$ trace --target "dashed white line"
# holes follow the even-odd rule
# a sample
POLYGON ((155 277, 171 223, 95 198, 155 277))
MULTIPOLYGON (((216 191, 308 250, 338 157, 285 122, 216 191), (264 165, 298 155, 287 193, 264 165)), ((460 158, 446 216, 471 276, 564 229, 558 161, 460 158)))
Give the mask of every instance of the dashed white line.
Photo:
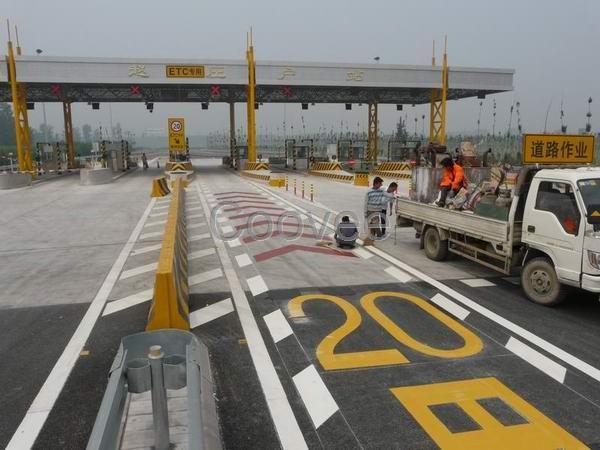
POLYGON ((219 268, 208 271, 195 275, 189 277, 188 283, 190 287, 208 281, 219 278, 223 276, 223 271, 219 268))
POLYGON ((208 323, 234 311, 234 307, 230 298, 228 298, 204 307, 198 310, 191 312, 189 317, 190 321, 190 328, 195 328, 201 325, 208 323))
POLYGON ((362 248, 358 247, 351 251, 353 251, 353 253, 360 257, 364 259, 369 259, 373 257, 374 255, 371 253, 362 248))
POLYGON ((248 254, 244 253, 243 254, 235 256, 236 261, 239 267, 244 267, 252 264, 252 260, 250 258, 248 254))
POLYGON ((142 303, 149 301, 153 298, 153 288, 152 288, 128 296, 123 298, 108 302, 101 316, 106 316, 123 310, 142 303))
POLYGON ((187 218, 188 220, 193 219, 199 218, 203 218, 205 216, 202 214, 191 214, 193 215, 188 215, 187 218))
POLYGON ((207 248, 209 249, 197 250, 199 251, 194 251, 188 254, 188 260, 192 260, 215 254, 216 251, 215 248, 207 248))
POLYGON ((164 234, 163 231, 158 231, 160 232, 155 232, 145 233, 140 235, 139 240, 143 240, 147 239, 161 236, 164 234))
POLYGON ((149 227, 157 226, 161 225, 165 225, 167 221, 168 220, 160 220, 162 221, 157 221, 148 223, 144 225, 144 228, 149 227))
POLYGON ((187 228, 187 230, 199 228, 205 226, 206 226, 206 222, 197 222, 199 223, 192 224, 188 224, 186 228, 187 228))
POLYGON ((566 375, 566 368, 547 357, 541 353, 518 340, 511 336, 506 345, 506 348, 548 375, 560 383, 564 383, 566 375))
POLYGON ((168 215, 168 212, 162 212, 158 213, 150 214, 149 217, 163 217, 168 215))
POLYGON ((160 244, 156 244, 138 249, 135 250, 131 252, 131 256, 135 256, 153 251, 161 249, 162 245, 162 243, 158 243, 160 244))
POLYGON ((230 248, 234 248, 238 247, 242 245, 240 240, 237 238, 234 239, 226 241, 230 248))
POLYGON ((387 273, 400 281, 400 282, 405 283, 411 280, 412 278, 411 276, 395 267, 391 266, 390 266, 384 270, 387 273))
POLYGON ((167 205, 163 206, 155 206, 153 209, 153 211, 156 211, 168 209, 170 206, 171 205, 167 205))
POLYGON ((257 276, 250 278, 246 280, 249 288, 253 296, 257 296, 263 293, 268 291, 268 288, 263 279, 261 275, 257 275, 257 276))
POLYGON ((229 221, 229 218, 227 217, 219 216, 221 217, 217 217, 216 220, 219 223, 224 223, 229 221))
POLYGON ((278 309, 264 316, 263 318, 269 330, 274 342, 277 343, 287 337, 293 334, 293 332, 287 320, 282 313, 280 309, 278 309))
POLYGON ((294 376, 293 380, 310 416, 316 430, 340 409, 322 379, 315 368, 312 364, 294 376))
POLYGON ((231 233, 233 233, 234 230, 233 230, 232 226, 228 225, 226 225, 221 227, 222 234, 225 235, 231 233))
POLYGON ((437 294, 431 298, 431 301, 447 311, 456 317, 464 321, 469 315, 470 311, 467 310, 451 300, 440 294, 437 294))
POLYGON ((485 279, 462 279, 460 281, 468 286, 476 288, 481 287, 489 287, 496 286, 495 284, 485 279))
POLYGON ((127 279, 138 275, 156 270, 158 263, 157 262, 149 264, 123 271, 120 277, 121 280, 127 279))
POLYGON ((210 238, 210 234, 208 233, 202 233, 204 234, 195 235, 188 238, 188 242, 193 242, 205 239, 210 238))
MULTIPOLYGON (((214 241, 225 272, 226 278, 230 285, 233 299, 254 366, 266 400, 269 411, 283 449, 308 449, 307 445, 275 368, 269 354, 251 309, 247 298, 233 267, 231 260, 225 249, 223 241, 213 236, 214 241)), ((210 215, 207 205, 202 197, 201 198, 206 216, 210 215)), ((195 185, 200 196, 201 196, 199 186, 195 185)))
POLYGON ((12 450, 27 449, 33 446, 68 378, 80 355, 81 350, 88 339, 97 320, 100 315, 126 261, 128 256, 136 241, 151 210, 155 203, 155 199, 151 199, 146 209, 130 235, 128 240, 122 249, 81 321, 28 410, 5 449, 12 450))
POLYGON ((202 209, 202 208, 203 207, 200 206, 196 207, 186 208, 186 211, 189 212, 198 211, 202 209))

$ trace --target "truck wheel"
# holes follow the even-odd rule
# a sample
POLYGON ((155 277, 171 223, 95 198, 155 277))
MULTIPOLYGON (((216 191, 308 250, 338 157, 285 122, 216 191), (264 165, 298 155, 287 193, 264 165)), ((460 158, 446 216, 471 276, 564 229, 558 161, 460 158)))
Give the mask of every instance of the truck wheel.
POLYGON ((441 261, 445 260, 448 254, 448 240, 442 240, 437 229, 433 227, 428 227, 423 237, 424 249, 426 256, 430 259, 437 261, 441 261))
POLYGON ((560 284, 554 268, 551 262, 546 257, 537 257, 528 261, 522 271, 521 278, 521 283, 524 291, 529 300, 540 305, 549 306, 557 305, 565 299, 566 293, 565 287, 560 284))

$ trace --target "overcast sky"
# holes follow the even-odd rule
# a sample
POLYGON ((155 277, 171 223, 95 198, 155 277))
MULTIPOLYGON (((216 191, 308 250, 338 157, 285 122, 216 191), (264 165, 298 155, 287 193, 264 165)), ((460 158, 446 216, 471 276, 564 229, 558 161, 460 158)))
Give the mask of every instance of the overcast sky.
MULTIPOLYGON (((51 56, 156 57, 244 59, 246 30, 253 25, 256 60, 301 60, 335 62, 371 62, 376 55, 389 64, 430 64, 432 39, 440 42, 448 35, 450 65, 515 68, 515 91, 488 97, 484 102, 481 128, 492 129, 492 99, 497 101, 496 131, 507 129, 510 104, 520 100, 523 126, 528 131, 542 131, 547 108, 552 101, 547 128, 552 131, 560 127, 560 105, 562 99, 569 131, 574 132, 585 124, 588 97, 593 97, 593 129, 600 130, 600 58, 597 51, 600 34, 600 0, 406 0, 402 1, 380 0, 301 0, 206 1, 198 0, 1 0, 0 7, 3 37, 6 17, 18 24, 24 53, 34 54, 36 47, 51 56)), ((212 104, 208 111, 200 111, 200 105, 156 104, 154 114, 147 113, 142 104, 116 105, 112 106, 113 122, 140 134, 147 129, 166 128, 166 117, 173 115, 186 117, 189 134, 199 134, 228 128, 228 106, 212 104)), ((323 124, 338 129, 342 120, 353 130, 366 128, 367 110, 364 106, 347 113, 342 105, 318 105, 304 112, 297 103, 286 107, 288 123, 300 128, 302 115, 308 129, 316 130, 323 124)), ((448 131, 475 130, 479 107, 476 99, 449 102, 448 131)), ((401 114, 392 106, 381 106, 379 115, 381 128, 386 132, 392 129, 400 114, 408 116, 409 130, 414 131, 414 117, 419 117, 418 128, 420 133, 423 107, 408 107, 401 114)), ((88 122, 95 127, 109 124, 108 106, 94 112, 86 105, 74 105, 75 126, 88 122)), ((273 131, 282 124, 283 105, 265 105, 258 113, 258 125, 273 131)), ((59 104, 47 104, 48 119, 55 127, 62 127, 62 110, 59 104)), ((39 107, 30 115, 33 126, 38 126, 42 115, 39 107)), ((245 123, 244 107, 238 104, 237 124, 245 123)))

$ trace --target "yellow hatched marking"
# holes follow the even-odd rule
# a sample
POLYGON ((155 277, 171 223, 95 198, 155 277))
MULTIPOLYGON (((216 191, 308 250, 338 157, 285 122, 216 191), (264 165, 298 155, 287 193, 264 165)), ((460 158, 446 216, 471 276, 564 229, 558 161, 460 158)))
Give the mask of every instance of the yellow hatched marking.
POLYGON ((443 450, 487 450, 504 449, 519 450, 542 449, 587 449, 588 447, 550 419, 494 377, 415 386, 394 388, 390 390, 435 442, 443 450), (456 404, 481 426, 481 430, 451 433, 431 410, 430 405, 456 404), (525 419, 529 423, 507 426, 503 425, 483 407, 476 400, 499 398, 525 419))

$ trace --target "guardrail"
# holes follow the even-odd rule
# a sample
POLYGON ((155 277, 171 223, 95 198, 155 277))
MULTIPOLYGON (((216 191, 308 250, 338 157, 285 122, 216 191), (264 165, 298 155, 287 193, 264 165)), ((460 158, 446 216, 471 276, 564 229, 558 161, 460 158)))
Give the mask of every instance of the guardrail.
POLYGON ((146 330, 154 330, 166 328, 175 328, 185 330, 190 330, 188 298, 189 294, 188 279, 188 246, 186 229, 184 180, 178 177, 172 184, 172 197, 169 208, 162 246, 155 278, 154 295, 149 314, 146 330))
POLYGON ((130 438, 124 416, 129 405, 130 393, 140 393, 151 391, 152 403, 154 441, 156 450, 165 450, 171 447, 169 432, 168 414, 166 389, 178 389, 187 388, 188 442, 187 448, 194 450, 218 450, 222 448, 214 395, 215 389, 211 371, 208 348, 191 333, 178 330, 161 330, 130 335, 123 338, 111 368, 108 384, 87 445, 87 450, 104 450, 120 448, 123 441, 130 438))
POLYGON ((168 184, 165 176, 153 179, 151 197, 162 197, 168 195, 171 191, 168 186, 168 184))

